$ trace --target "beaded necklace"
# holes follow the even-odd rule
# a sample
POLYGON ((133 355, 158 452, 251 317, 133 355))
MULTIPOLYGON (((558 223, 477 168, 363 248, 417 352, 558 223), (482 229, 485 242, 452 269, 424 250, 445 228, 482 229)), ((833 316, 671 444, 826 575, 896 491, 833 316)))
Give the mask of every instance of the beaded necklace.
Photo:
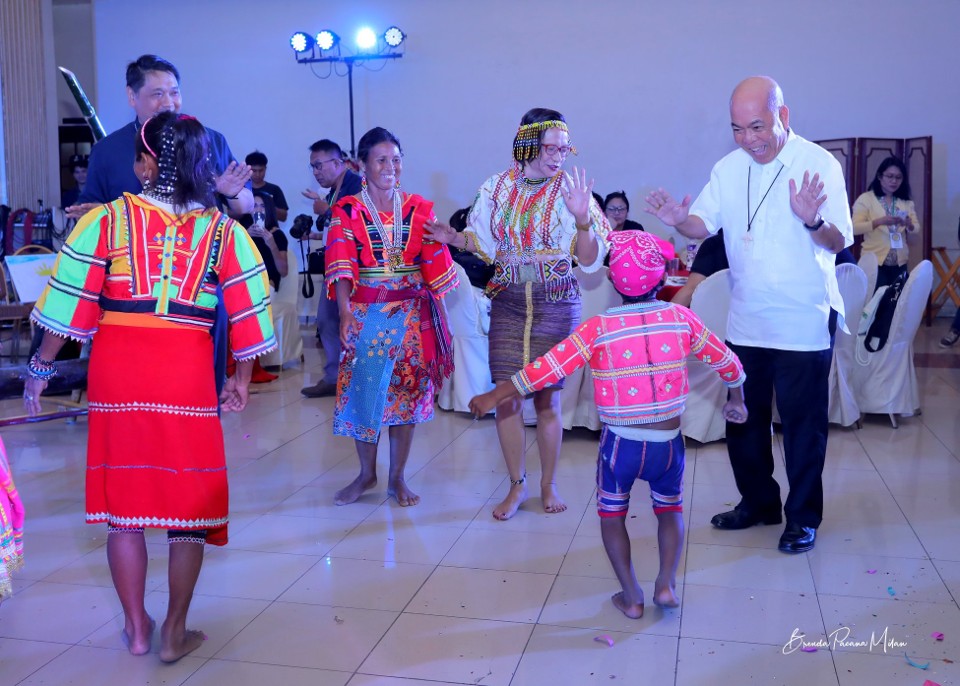
POLYGON ((544 246, 550 246, 550 220, 559 190, 559 178, 555 180, 548 179, 532 181, 525 178, 521 172, 517 170, 515 182, 510 189, 503 215, 503 237, 509 239, 514 245, 516 254, 529 258, 534 253, 533 244, 536 228, 533 212, 544 195, 548 195, 540 222, 541 240, 544 246))
POLYGON ((370 215, 381 240, 385 264, 384 269, 387 274, 391 274, 402 265, 403 257, 403 244, 402 205, 401 193, 399 186, 394 189, 393 202, 393 222, 391 232, 387 231, 376 207, 366 188, 361 189, 361 198, 370 215))

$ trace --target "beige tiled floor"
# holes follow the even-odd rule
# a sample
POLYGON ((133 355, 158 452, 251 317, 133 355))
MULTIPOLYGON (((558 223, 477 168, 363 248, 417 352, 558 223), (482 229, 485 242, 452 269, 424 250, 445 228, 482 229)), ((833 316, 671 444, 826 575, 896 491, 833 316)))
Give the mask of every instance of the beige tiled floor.
MULTIPOLYGON (((825 477, 826 511, 816 550, 806 555, 786 557, 775 550, 779 526, 723 533, 709 526, 709 518, 738 499, 723 444, 688 445, 685 491, 688 534, 678 587, 684 605, 673 612, 651 607, 640 621, 626 620, 608 601, 616 583, 605 558, 592 499, 596 435, 581 430, 565 434, 559 483, 570 507, 563 515, 544 515, 535 497, 510 522, 493 521, 490 510, 507 488, 493 423, 444 412, 416 431, 409 482, 424 498, 417 508, 400 508, 386 498, 384 483, 352 506, 334 507, 331 494, 353 477, 357 465, 352 443, 330 435, 332 399, 301 400, 298 388, 315 380, 318 352, 309 347, 306 374, 293 370, 255 395, 246 413, 224 419, 231 476, 231 545, 208 550, 190 620, 210 636, 200 649, 174 666, 162 665, 155 654, 134 659, 118 640, 123 618, 106 569, 103 528, 83 525, 84 420, 8 428, 2 432, 28 512, 25 570, 16 578, 16 596, 0 607, 0 684, 134 685, 419 686, 446 684, 517 686, 657 683, 679 686, 744 684, 828 685, 960 683, 960 534, 960 356, 955 367, 920 368, 925 411, 893 430, 884 417, 867 417, 861 430, 832 429, 825 477), (795 634, 812 643, 847 631, 846 641, 894 640, 906 647, 838 645, 812 652, 783 650, 795 634), (908 665, 903 654, 930 667, 924 671, 908 665)), ((655 525, 641 484, 628 522, 638 576, 649 595, 657 568, 655 525)), ((161 617, 167 603, 163 537, 150 534, 147 609, 161 617)), ((921 330, 917 350, 934 353, 941 327, 921 330)), ((381 478, 387 461, 386 440, 380 452, 381 478)))

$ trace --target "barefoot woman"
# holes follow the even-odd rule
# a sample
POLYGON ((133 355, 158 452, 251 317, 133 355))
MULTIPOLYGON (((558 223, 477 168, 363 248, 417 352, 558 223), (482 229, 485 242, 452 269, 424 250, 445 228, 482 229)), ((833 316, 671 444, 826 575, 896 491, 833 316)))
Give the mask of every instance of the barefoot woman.
MULTIPOLYGON (((585 172, 574 168, 572 178, 560 169, 572 149, 564 117, 555 110, 536 108, 524 114, 512 148, 515 166, 490 178, 480 189, 464 232, 458 233, 445 224, 427 225, 435 240, 477 253, 485 262, 495 264, 495 272, 485 292, 493 300, 489 336, 491 377, 496 384, 507 384, 512 375, 571 333, 579 322, 581 305, 580 287, 571 269, 575 261, 587 273, 601 268, 606 251, 604 240, 610 226, 591 195, 593 182, 587 183, 585 172)), ((561 443, 560 382, 533 394, 537 418, 537 436, 541 465, 541 495, 545 511, 553 513, 567 509, 557 491, 555 477, 561 443)), ((524 433, 520 397, 499 405, 496 415, 498 435, 512 485, 506 499, 493 509, 497 519, 509 519, 527 497, 524 433)))
POLYGON ((333 208, 326 249, 326 278, 329 297, 336 297, 340 314, 340 332, 343 351, 340 363, 333 433, 354 438, 360 462, 360 472, 354 481, 334 495, 338 506, 356 501, 362 493, 376 485, 376 457, 381 427, 389 426, 390 452, 388 491, 401 506, 416 505, 420 499, 405 483, 404 469, 409 456, 415 425, 433 419, 434 391, 453 368, 452 348, 438 299, 459 283, 448 248, 424 236, 424 222, 434 219, 433 204, 419 196, 400 192, 402 154, 398 138, 379 126, 365 133, 358 145, 358 157, 364 169, 361 194, 341 199, 333 208))
POLYGON ((202 632, 186 630, 186 617, 203 559, 204 543, 227 544, 228 491, 223 436, 217 410, 211 334, 220 284, 231 327, 228 340, 237 363, 237 374, 226 382, 221 398, 224 411, 244 408, 253 359, 275 347, 266 274, 261 258, 244 228, 216 210, 208 134, 196 119, 168 111, 145 121, 137 136, 134 168, 145 189, 89 211, 82 217, 62 249, 49 282, 30 318, 44 330, 42 343, 30 362, 23 403, 32 415, 40 410, 39 396, 57 370, 53 361, 67 338, 93 341, 89 367, 89 421, 86 481, 86 522, 108 524, 107 553, 112 579, 124 611, 123 640, 133 655, 149 652, 154 625, 144 606, 147 555, 144 527, 166 529, 169 543, 169 605, 161 631, 160 659, 171 663, 197 648, 203 640, 202 632))

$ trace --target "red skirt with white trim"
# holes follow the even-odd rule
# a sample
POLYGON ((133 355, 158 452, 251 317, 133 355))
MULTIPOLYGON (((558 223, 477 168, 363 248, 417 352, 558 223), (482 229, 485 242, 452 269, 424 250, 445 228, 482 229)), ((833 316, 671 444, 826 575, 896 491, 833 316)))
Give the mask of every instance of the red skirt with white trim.
POLYGON ((179 530, 207 530, 207 542, 218 546, 227 544, 228 488, 223 437, 214 382, 212 338, 207 331, 165 326, 157 328, 102 323, 93 341, 88 377, 89 399, 89 430, 86 481, 86 521, 126 528, 146 527, 179 530))

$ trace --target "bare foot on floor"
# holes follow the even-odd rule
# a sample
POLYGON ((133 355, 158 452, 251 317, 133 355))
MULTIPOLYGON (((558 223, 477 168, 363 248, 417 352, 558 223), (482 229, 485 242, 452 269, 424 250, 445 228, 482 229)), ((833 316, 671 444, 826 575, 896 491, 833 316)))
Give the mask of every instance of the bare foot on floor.
POLYGON ((375 475, 367 479, 360 475, 347 486, 337 491, 334 497, 335 504, 339 506, 352 503, 359 499, 363 493, 377 485, 377 479, 375 475))
POLYGON ((613 595, 611 599, 615 607, 621 611, 626 617, 633 619, 638 619, 642 617, 644 612, 644 606, 643 602, 632 604, 628 603, 622 591, 613 595))
POLYGON ((509 492, 506 498, 493 509, 493 517, 499 520, 504 521, 512 517, 516 512, 522 503, 526 501, 528 494, 526 483, 525 481, 518 485, 512 484, 509 492))
POLYGON ((656 606, 663 608, 674 608, 679 607, 680 602, 675 592, 675 588, 674 584, 665 585, 655 584, 653 601, 656 606))
POLYGON ((555 483, 548 483, 546 484, 541 484, 541 496, 545 513, 558 513, 567 510, 567 505, 559 495, 555 483))
POLYGON ((121 633, 121 640, 131 654, 137 656, 146 654, 151 650, 152 637, 155 627, 155 621, 148 616, 148 622, 139 632, 133 624, 128 621, 121 633))
POLYGON ((420 496, 412 492, 406 484, 403 478, 392 479, 386 492, 390 495, 395 497, 399 505, 404 507, 417 505, 420 501, 420 496))
POLYGON ((197 630, 186 630, 179 638, 175 639, 173 637, 167 638, 165 631, 163 637, 160 652, 160 660, 167 663, 175 662, 200 647, 207 637, 202 632, 197 630))

